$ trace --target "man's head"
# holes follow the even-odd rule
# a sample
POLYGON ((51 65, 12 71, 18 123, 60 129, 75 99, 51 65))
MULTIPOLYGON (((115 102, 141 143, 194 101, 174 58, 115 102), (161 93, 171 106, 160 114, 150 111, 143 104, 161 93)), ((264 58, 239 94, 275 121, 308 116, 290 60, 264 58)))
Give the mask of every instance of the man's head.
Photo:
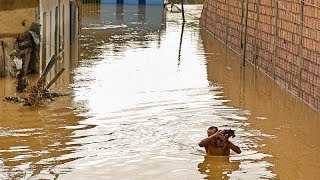
POLYGON ((207 132, 208 136, 210 136, 214 134, 218 131, 218 128, 214 126, 212 126, 208 128, 207 132))

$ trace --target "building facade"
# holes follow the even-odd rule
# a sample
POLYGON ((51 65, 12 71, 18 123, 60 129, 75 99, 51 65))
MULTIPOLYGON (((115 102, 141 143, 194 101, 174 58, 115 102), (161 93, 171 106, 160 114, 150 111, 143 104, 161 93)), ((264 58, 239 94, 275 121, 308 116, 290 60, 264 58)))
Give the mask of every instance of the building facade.
POLYGON ((11 74, 8 69, 10 69, 10 61, 9 56, 13 60, 12 52, 17 51, 21 54, 18 55, 24 63, 27 63, 26 71, 30 72, 31 70, 30 64, 33 64, 33 72, 41 73, 42 71, 53 56, 60 56, 62 60, 78 59, 70 57, 73 51, 77 50, 77 44, 80 28, 80 21, 79 8, 81 8, 81 4, 80 0, 13 0, 0 0, 0 43, 1 47, 0 58, 0 77, 7 76, 11 74), (30 56, 30 62, 25 60, 30 56), (30 54, 22 54, 28 51, 30 54))
POLYGON ((79 8, 80 6, 79 1, 63 0, 54 0, 48 1, 44 0, 40 0, 40 23, 42 27, 40 32, 41 36, 41 46, 40 55, 41 59, 40 64, 41 70, 43 70, 52 57, 59 55, 66 59, 70 59, 62 56, 68 55, 72 48, 71 47, 76 45, 76 43, 79 33, 79 8))

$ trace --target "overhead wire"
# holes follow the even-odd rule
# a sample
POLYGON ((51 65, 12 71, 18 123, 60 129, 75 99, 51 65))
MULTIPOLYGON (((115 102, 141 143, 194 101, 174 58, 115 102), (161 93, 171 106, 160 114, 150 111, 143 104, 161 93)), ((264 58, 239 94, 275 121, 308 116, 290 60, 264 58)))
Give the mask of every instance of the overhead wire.
MULTIPOLYGON (((304 25, 309 28, 315 30, 315 31, 320 32, 320 30, 307 24, 301 20, 301 19, 297 17, 284 6, 284 5, 279 2, 279 0, 275 0, 283 9, 297 20, 304 25)), ((303 1, 304 3, 304 0, 300 0, 303 1)))
POLYGON ((303 2, 309 6, 315 7, 320 9, 320 5, 311 4, 311 3, 304 1, 306 0, 301 0, 301 2, 303 2))

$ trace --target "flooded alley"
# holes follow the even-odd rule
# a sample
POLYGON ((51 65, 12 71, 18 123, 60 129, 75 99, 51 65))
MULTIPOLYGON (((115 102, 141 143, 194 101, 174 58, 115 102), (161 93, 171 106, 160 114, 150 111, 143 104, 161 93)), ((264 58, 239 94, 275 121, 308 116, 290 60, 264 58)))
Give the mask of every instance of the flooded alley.
POLYGON ((320 114, 277 85, 268 77, 252 66, 242 67, 239 55, 228 49, 219 41, 199 26, 202 4, 185 5, 186 15, 186 22, 183 26, 181 14, 156 5, 144 6, 86 3, 82 4, 82 26, 79 41, 79 50, 66 51, 64 56, 74 58, 79 57, 79 63, 61 62, 59 66, 65 67, 66 71, 53 87, 54 91, 72 94, 57 99, 40 107, 26 107, 1 101, 4 97, 16 95, 14 78, 0 78, 0 179, 192 179, 317 179, 320 166, 319 141, 320 114), (241 148, 242 154, 231 153, 230 157, 213 157, 205 156, 205 150, 198 146, 199 141, 207 136, 206 132, 209 126, 216 126, 222 129, 235 129, 236 137, 229 140, 241 148))

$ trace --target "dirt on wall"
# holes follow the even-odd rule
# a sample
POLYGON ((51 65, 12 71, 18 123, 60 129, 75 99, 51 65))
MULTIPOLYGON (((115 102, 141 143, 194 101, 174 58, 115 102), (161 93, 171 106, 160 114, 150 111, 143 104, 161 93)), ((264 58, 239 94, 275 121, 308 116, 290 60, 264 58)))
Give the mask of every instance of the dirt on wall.
POLYGON ((29 30, 32 23, 37 21, 36 20, 36 8, 29 8, 25 9, 19 9, 7 11, 0 11, 0 38, 3 37, 8 37, 15 36, 19 34, 23 33, 29 30))
MULTIPOLYGON (((252 64, 256 65, 259 69, 276 81, 276 82, 301 99, 316 110, 320 111, 320 25, 320 19, 318 18, 320 13, 320 2, 309 0, 302 1, 298 0, 288 1, 260 0, 248 0, 248 15, 246 60, 252 64)), ((245 5, 242 0, 205 0, 200 21, 200 26, 208 31, 218 39, 236 52, 242 54, 245 13, 245 5)))
POLYGON ((17 35, 25 32, 29 30, 30 27, 33 22, 37 22, 37 11, 39 4, 38 0, 0 0, 0 38, 5 37, 13 37, 17 35))
POLYGON ((30 8, 34 8, 38 6, 39 4, 39 0, 0 0, 0 11, 4 11, 20 9, 30 8))

